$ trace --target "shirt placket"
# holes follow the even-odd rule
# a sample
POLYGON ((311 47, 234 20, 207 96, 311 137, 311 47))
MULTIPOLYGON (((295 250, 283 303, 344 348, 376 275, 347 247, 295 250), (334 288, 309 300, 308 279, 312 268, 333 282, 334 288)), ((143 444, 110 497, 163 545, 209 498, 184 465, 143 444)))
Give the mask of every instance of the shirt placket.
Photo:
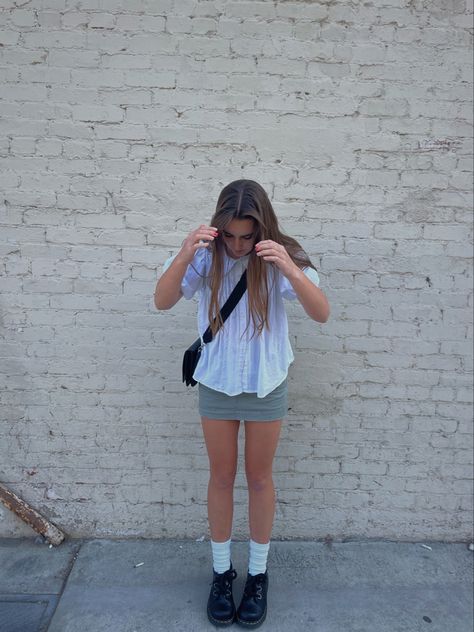
POLYGON ((245 375, 247 362, 246 361, 246 348, 244 338, 245 337, 241 336, 243 329, 243 306, 239 304, 238 315, 238 352, 239 372, 241 384, 240 385, 242 389, 246 387, 246 380, 245 375))
MULTIPOLYGON (((247 367, 248 363, 247 354, 247 346, 245 340, 245 336, 242 335, 246 325, 245 318, 246 320, 245 299, 245 293, 243 299, 238 305, 238 344, 239 372, 241 383, 241 389, 247 388, 247 374, 248 376, 247 367)), ((240 263, 236 265, 236 273, 234 281, 237 283, 243 273, 245 266, 240 263)))

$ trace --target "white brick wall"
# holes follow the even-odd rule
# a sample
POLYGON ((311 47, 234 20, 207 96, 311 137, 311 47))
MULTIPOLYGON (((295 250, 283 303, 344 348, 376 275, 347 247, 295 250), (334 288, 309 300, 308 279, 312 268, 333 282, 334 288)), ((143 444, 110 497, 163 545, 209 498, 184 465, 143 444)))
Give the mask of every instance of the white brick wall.
MULTIPOLYGON (((288 304, 296 362, 290 370, 291 405, 275 464, 278 501, 274 537, 357 537, 467 539, 471 532, 472 420, 472 143, 471 7, 463 0, 430 3, 381 0, 366 4, 326 1, 44 0, 20 4, 4 0, 0 9, 0 184, 1 426, 0 479, 73 536, 200 536, 206 533, 207 460, 196 407, 196 393, 180 384, 182 350, 194 339, 196 303, 183 302, 166 314, 155 311, 152 296, 163 262, 195 224, 210 220, 220 188, 240 176, 258 180, 268 191, 285 229, 302 241, 317 266, 333 312, 325 326, 307 320, 300 305, 288 304)), ((235 537, 247 537, 246 491, 241 462, 236 493, 235 537)), ((0 535, 29 535, 31 530, 0 506, 0 535)))

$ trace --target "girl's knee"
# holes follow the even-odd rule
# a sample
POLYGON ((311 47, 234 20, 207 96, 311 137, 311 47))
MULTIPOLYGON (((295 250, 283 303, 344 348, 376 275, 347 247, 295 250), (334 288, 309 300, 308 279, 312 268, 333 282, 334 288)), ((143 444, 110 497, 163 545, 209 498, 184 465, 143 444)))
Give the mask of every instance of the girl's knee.
POLYGON ((249 491, 258 492, 263 492, 269 489, 273 489, 273 482, 272 473, 262 473, 246 471, 247 484, 249 491))
POLYGON ((235 481, 236 473, 235 469, 228 471, 212 471, 210 477, 210 484, 216 488, 223 490, 233 489, 235 481))

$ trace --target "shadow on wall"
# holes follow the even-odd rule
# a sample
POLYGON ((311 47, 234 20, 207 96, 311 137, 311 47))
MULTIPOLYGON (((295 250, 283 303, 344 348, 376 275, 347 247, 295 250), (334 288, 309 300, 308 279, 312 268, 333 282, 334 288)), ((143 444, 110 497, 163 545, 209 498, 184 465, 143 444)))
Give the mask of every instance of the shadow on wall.
MULTIPOLYGON (((28 418, 27 410, 28 402, 48 403, 48 396, 35 387, 34 381, 28 371, 28 361, 22 339, 26 318, 22 312, 14 314, 4 298, 0 303, 0 353, 2 369, 0 395, 0 481, 6 485, 11 487, 12 491, 18 491, 26 483, 28 478, 26 463, 32 440, 28 429, 31 423, 28 418)), ((3 536, 30 537, 37 534, 12 511, 0 502, 0 530, 3 536)))
POLYGON ((347 388, 343 389, 344 393, 340 393, 338 385, 344 386, 343 369, 337 365, 333 354, 313 353, 300 351, 294 350, 295 360, 289 369, 289 403, 290 415, 295 416, 296 422, 298 414, 315 416, 313 418, 332 416, 336 417, 341 411, 343 398, 348 397, 347 388))

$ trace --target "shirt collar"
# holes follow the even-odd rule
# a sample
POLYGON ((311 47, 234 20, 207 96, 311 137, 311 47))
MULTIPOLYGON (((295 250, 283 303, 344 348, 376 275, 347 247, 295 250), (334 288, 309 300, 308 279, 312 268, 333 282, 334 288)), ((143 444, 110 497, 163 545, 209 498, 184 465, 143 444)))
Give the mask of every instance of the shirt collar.
POLYGON ((226 273, 233 269, 240 270, 242 274, 245 268, 246 270, 248 263, 250 257, 250 253, 238 259, 234 259, 227 255, 228 254, 224 251, 223 255, 224 257, 224 273, 226 273))

